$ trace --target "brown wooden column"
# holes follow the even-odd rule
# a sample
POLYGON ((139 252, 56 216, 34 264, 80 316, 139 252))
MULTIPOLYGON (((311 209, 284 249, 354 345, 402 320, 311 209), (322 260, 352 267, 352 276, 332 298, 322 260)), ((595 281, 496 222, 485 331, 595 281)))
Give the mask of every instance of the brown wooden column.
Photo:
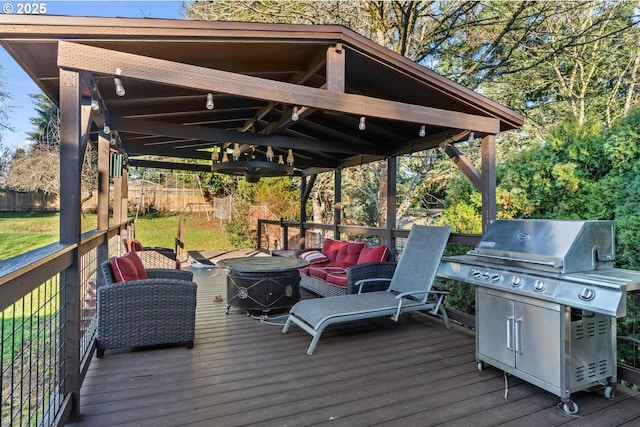
POLYGON ((387 173, 386 177, 387 183, 386 208, 386 240, 385 244, 392 248, 395 248, 395 240, 391 231, 397 227, 397 161, 399 160, 395 156, 387 158, 387 173))
POLYGON ((110 179, 109 172, 109 165, 110 155, 109 151, 110 141, 107 135, 100 133, 98 140, 98 201, 97 212, 98 216, 97 221, 97 226, 99 230, 107 230, 109 225, 109 183, 110 179))
POLYGON ((64 379, 64 394, 70 396, 70 420, 75 421, 79 419, 81 377, 80 376, 81 363, 80 354, 80 283, 81 205, 81 170, 83 154, 81 140, 81 110, 80 77, 79 73, 61 69, 60 74, 60 116, 61 120, 60 133, 60 244, 76 245, 72 264, 61 273, 61 312, 60 319, 65 351, 61 356, 63 371, 60 376, 64 379))
POLYGON ((482 178, 481 183, 482 205, 482 232, 484 233, 496 218, 496 149, 495 145, 496 139, 496 135, 488 135, 482 138, 481 145, 481 156, 482 178))
POLYGON ((334 173, 334 240, 340 240, 340 236, 339 227, 341 223, 342 202, 341 197, 342 192, 341 179, 342 175, 341 173, 342 169, 336 169, 334 173))

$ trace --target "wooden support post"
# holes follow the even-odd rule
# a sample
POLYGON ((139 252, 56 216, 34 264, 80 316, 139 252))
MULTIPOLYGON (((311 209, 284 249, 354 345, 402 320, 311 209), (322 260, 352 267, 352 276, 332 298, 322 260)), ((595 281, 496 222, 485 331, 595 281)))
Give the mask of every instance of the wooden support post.
POLYGON ((489 226, 496 218, 496 150, 495 145, 496 139, 496 135, 488 135, 482 138, 481 145, 481 156, 482 178, 481 183, 482 205, 482 230, 483 234, 487 230, 489 226))
POLYGON ((66 350, 62 354, 62 371, 59 378, 64 378, 64 393, 70 397, 71 409, 69 420, 76 422, 79 418, 81 380, 80 375, 81 366, 80 349, 80 267, 81 223, 80 219, 81 199, 81 170, 83 153, 81 149, 81 114, 80 107, 81 101, 79 73, 60 69, 60 116, 61 120, 60 133, 60 244, 76 245, 72 259, 72 264, 61 273, 61 305, 60 316, 62 339, 66 350))
POLYGON ((392 230, 397 227, 397 156, 387 158, 387 177, 386 214, 386 240, 385 244, 391 248, 395 248, 395 238, 393 237, 392 230))
POLYGON ((340 240, 340 234, 339 227, 341 223, 342 202, 341 197, 341 189, 342 191, 341 182, 341 169, 336 169, 334 173, 334 240, 340 240))
POLYGON ((339 93, 344 93, 345 87, 345 52, 341 44, 338 44, 334 47, 327 48, 326 73, 326 89, 329 91, 339 93))

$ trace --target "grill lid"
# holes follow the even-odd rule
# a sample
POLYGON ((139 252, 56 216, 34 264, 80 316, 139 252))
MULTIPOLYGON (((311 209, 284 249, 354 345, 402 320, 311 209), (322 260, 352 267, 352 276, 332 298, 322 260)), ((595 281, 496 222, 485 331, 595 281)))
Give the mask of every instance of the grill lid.
POLYGON ((613 268, 615 257, 615 226, 613 221, 534 220, 496 220, 490 226, 474 250, 467 253, 490 262, 522 266, 564 273, 568 273, 613 268))

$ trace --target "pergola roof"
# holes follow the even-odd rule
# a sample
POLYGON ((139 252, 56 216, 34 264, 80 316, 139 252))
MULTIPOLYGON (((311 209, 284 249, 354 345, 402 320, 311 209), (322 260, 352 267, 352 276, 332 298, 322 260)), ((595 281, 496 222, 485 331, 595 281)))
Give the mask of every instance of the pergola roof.
POLYGON ((473 131, 477 137, 518 128, 523 124, 523 116, 383 47, 344 27, 174 20, 0 15, 0 42, 55 104, 59 102, 60 68, 81 71, 86 86, 82 94, 86 107, 93 97, 102 103, 102 115, 92 114, 91 133, 99 132, 105 120, 134 165, 209 171, 210 166, 179 163, 183 159, 211 159, 211 148, 241 143, 243 151, 255 149, 256 157, 263 160, 267 145, 286 157, 288 148, 294 150, 296 174, 308 175, 326 170, 355 165, 463 140, 473 131), (124 97, 116 96, 113 79, 118 73, 126 91, 124 97), (169 163, 141 161, 139 156, 167 156, 169 163), (208 92, 213 94, 215 107, 210 111, 205 106, 208 92), (299 120, 292 121, 292 107, 298 107, 299 120), (360 117, 365 117, 366 129, 359 130, 360 117), (425 124, 426 136, 419 137, 419 128, 425 124))

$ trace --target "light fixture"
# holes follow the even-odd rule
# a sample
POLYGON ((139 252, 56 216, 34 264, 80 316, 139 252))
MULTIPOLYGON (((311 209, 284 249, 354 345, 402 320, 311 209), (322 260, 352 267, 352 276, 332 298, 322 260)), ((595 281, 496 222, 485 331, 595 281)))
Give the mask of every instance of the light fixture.
POLYGON ((117 95, 121 97, 125 95, 126 93, 125 89, 120 78, 116 77, 114 79, 115 91, 117 95))
POLYGON ((426 136, 426 129, 425 125, 422 125, 419 130, 419 137, 421 137, 421 138, 426 136))
POLYGON ((235 161, 239 160, 240 154, 241 154, 240 150, 239 143, 234 143, 234 146, 232 154, 233 160, 235 161))
POLYGON ((474 132, 470 132, 468 140, 470 142, 474 140, 475 139, 475 135, 474 132))
POLYGON ((359 121, 358 129, 362 131, 366 129, 366 117, 364 116, 362 116, 359 121))
POLYGON ((109 135, 111 131, 110 128, 106 122, 105 122, 103 130, 103 132, 105 135, 109 135))
MULTIPOLYGON (((212 162, 211 168, 212 172, 225 174, 229 175, 244 176, 247 182, 252 183, 256 183, 263 177, 267 177, 290 176, 294 174, 293 159, 293 153, 291 149, 287 158, 288 165, 284 163, 282 155, 279 155, 279 161, 276 163, 271 161, 257 160, 254 155, 244 156, 239 156, 231 161, 227 158, 227 150, 224 150, 222 161, 218 163, 212 162)), ((267 153, 270 153, 271 159, 273 159, 273 151, 271 147, 267 147, 267 153)), ((234 144, 234 152, 236 151, 235 142, 234 144)), ((240 151, 238 143, 237 151, 240 151)))
POLYGON ((206 104, 206 108, 209 110, 213 110, 214 108, 214 104, 213 95, 212 93, 208 93, 207 96, 206 104))
POLYGON ((97 111, 100 110, 100 105, 98 101, 94 99, 92 99, 91 102, 91 108, 93 111, 97 111))
POLYGON ((291 120, 293 121, 297 121, 299 120, 298 107, 296 106, 294 106, 292 111, 291 120))
POLYGON ((272 162, 274 158, 274 154, 273 150, 271 146, 268 146, 267 149, 266 153, 266 157, 269 162, 272 162))

